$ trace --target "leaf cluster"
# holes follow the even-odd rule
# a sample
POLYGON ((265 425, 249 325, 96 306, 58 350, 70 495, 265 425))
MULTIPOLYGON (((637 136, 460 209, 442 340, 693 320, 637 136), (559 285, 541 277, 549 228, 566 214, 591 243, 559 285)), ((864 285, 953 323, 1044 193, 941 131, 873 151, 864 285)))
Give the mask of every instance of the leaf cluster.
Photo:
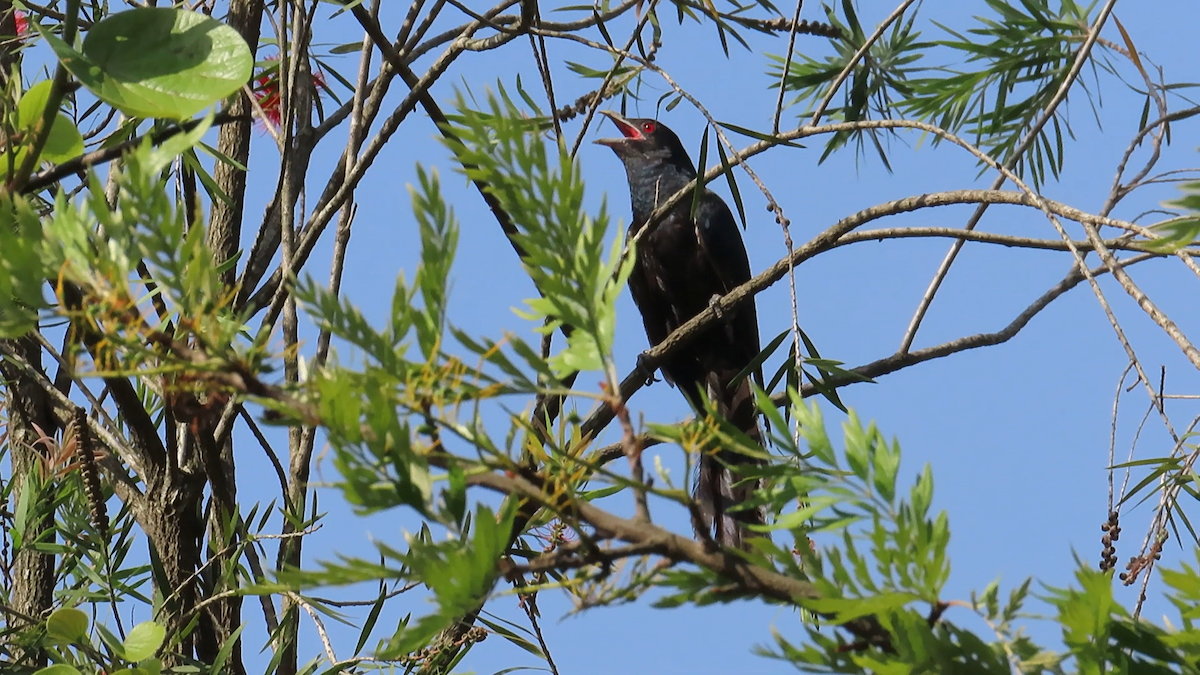
MULTIPOLYGON (((1001 163, 1011 164, 1019 176, 1027 173, 1034 186, 1059 176, 1064 162, 1064 138, 1071 134, 1064 107, 1057 108, 1026 152, 1019 153, 1026 134, 1066 80, 1089 25, 1089 9, 1070 0, 1053 4, 1048 0, 986 1, 991 15, 975 16, 976 26, 962 32, 933 21, 950 38, 929 41, 914 27, 920 4, 898 20, 855 62, 854 57, 867 43, 868 37, 851 0, 842 0, 839 13, 827 5, 828 20, 842 31, 843 39, 832 42, 834 53, 819 60, 800 52, 793 55, 783 85, 796 95, 792 103, 804 103, 810 116, 842 72, 850 68, 846 86, 840 90, 840 103, 823 109, 823 118, 842 123, 902 117, 927 122, 966 138, 1001 163)), ((869 139, 881 162, 890 167, 881 129, 862 128, 835 132, 826 143, 821 161, 853 140, 860 155, 869 139)), ((769 71, 778 82, 786 58, 772 55, 775 66, 769 71)), ((1094 94, 1080 83, 1088 97, 1094 94)))
POLYGON ((583 207, 584 189, 578 165, 561 145, 549 152, 543 138, 509 98, 489 93, 484 114, 470 110, 460 96, 450 147, 468 177, 485 185, 512 219, 515 230, 509 236, 522 253, 522 263, 542 297, 526 301, 528 310, 520 314, 525 318, 546 324, 538 330, 547 334, 562 329, 567 333, 567 348, 548 360, 552 370, 560 376, 573 371, 604 370, 611 350, 615 320, 614 302, 632 268, 633 252, 625 254, 620 239, 615 237, 606 258, 596 254, 606 248, 608 217, 604 203, 594 218, 583 207))

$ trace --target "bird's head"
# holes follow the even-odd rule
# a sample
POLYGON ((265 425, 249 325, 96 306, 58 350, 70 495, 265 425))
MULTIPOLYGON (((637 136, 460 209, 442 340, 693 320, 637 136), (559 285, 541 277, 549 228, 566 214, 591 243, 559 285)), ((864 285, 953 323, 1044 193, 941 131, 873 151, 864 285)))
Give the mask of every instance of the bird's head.
POLYGON ((633 118, 626 118, 612 111, 600 111, 612 121, 621 133, 623 137, 599 139, 595 143, 610 147, 629 168, 631 163, 643 166, 673 166, 691 177, 695 177, 695 168, 686 150, 674 132, 665 125, 653 119, 633 118))

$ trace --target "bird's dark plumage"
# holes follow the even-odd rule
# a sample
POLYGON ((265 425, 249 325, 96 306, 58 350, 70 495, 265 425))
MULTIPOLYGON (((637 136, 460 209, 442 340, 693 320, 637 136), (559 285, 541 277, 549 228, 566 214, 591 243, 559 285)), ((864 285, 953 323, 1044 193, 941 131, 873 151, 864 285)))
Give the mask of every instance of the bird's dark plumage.
MULTIPOLYGON (((658 345, 673 331, 710 306, 711 301, 750 279, 749 260, 735 220, 727 204, 716 194, 705 189, 693 220, 690 199, 685 199, 650 231, 642 233, 653 211, 697 176, 696 169, 678 137, 667 127, 652 119, 627 119, 614 113, 604 112, 619 128, 623 138, 596 141, 613 149, 624 164, 630 188, 633 215, 628 237, 639 236, 635 264, 628 283, 651 345, 658 345)), ((759 354, 760 346, 755 307, 752 300, 745 302, 667 358, 660 366, 665 378, 680 389, 693 407, 699 411, 702 391, 723 416, 761 445, 762 439, 748 377, 732 387, 733 380, 759 354)), ((727 466, 756 462, 751 457, 731 451, 719 451, 702 456, 695 494, 706 525, 719 543, 741 547, 745 537, 744 523, 762 523, 762 514, 754 509, 730 512, 730 508, 746 500, 758 485, 754 480, 737 484, 727 466)))

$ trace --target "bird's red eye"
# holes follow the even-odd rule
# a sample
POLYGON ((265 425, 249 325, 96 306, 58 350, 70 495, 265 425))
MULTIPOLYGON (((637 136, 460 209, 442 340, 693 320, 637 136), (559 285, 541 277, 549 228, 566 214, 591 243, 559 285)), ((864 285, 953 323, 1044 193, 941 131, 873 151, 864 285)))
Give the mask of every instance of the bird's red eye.
POLYGON ((643 132, 648 133, 653 133, 656 127, 655 123, 650 121, 642 123, 642 128, 643 132))

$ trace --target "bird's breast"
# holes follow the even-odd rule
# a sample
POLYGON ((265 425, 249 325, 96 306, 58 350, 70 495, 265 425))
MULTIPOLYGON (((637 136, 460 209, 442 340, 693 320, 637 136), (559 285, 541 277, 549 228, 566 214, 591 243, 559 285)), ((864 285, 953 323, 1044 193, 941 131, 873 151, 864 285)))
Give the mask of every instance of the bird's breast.
POLYGON ((706 308, 712 296, 724 294, 724 289, 718 276, 701 244, 694 222, 687 218, 669 217, 651 231, 644 234, 637 249, 637 265, 647 286, 657 291, 676 313, 678 321, 682 323, 706 308))

